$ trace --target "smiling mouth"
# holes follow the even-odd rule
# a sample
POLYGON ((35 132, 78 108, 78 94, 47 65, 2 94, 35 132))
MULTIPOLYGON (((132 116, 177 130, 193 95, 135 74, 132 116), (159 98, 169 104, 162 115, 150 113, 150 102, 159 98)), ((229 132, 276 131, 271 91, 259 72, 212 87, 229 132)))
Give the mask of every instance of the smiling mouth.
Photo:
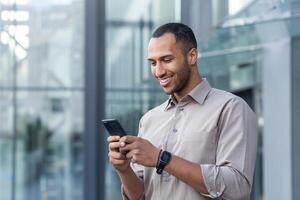
POLYGON ((159 79, 159 82, 162 87, 166 87, 171 81, 171 77, 167 77, 169 78, 159 79))

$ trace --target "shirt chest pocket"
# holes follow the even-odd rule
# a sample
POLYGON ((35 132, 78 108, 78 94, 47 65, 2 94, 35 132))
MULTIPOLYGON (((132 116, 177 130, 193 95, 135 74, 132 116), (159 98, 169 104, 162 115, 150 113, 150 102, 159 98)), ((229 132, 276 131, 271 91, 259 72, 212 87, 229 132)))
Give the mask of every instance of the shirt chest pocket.
POLYGON ((201 164, 211 164, 215 163, 217 144, 217 128, 215 128, 206 130, 205 129, 199 130, 187 130, 183 132, 179 135, 178 146, 177 145, 178 152, 177 152, 181 157, 190 161, 195 162, 201 164))

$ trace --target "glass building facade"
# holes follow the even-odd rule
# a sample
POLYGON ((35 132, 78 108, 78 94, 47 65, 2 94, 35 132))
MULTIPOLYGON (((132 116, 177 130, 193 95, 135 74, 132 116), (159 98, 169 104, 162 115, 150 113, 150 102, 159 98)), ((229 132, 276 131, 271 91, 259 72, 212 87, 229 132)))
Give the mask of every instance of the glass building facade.
POLYGON ((1 35, 0 46, 0 124, 0 200, 19 199, 30 200, 41 199, 83 199, 83 160, 84 84, 84 0, 55 1, 47 0, 43 1, 25 0, 2 0, 0 6, 0 31, 1 35))
POLYGON ((300 115, 300 94, 297 89, 300 82, 299 60, 300 42, 300 0, 247 0, 243 1, 229 0, 142 0, 1 0, 0 5, 0 200, 22 200, 51 199, 55 200, 82 199, 94 200, 99 199, 116 200, 121 198, 119 179, 107 159, 106 133, 100 123, 102 118, 117 118, 128 133, 137 134, 139 119, 146 111, 168 99, 150 73, 150 66, 146 59, 148 42, 155 27, 167 22, 177 21, 190 25, 195 32, 199 45, 199 59, 198 63, 201 74, 208 79, 212 86, 229 91, 243 98, 257 114, 259 127, 259 140, 254 182, 252 189, 251 200, 271 200, 278 199, 295 200, 300 198, 300 194, 297 189, 300 185, 299 160, 297 156, 300 151, 299 123, 300 115))

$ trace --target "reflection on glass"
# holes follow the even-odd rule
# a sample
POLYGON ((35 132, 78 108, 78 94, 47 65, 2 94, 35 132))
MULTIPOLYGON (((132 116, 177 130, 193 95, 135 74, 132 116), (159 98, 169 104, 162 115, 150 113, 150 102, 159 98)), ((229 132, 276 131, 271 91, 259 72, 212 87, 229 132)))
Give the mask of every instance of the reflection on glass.
POLYGON ((13 152, 12 154, 13 148, 13 113, 12 96, 12 92, 3 92, 2 93, 0 89, 0 189, 1 187, 0 198, 2 200, 11 199, 12 189, 12 164, 13 152))
POLYGON ((40 199, 44 198, 51 199, 82 199, 83 177, 83 148, 82 144, 83 122, 82 115, 83 117, 83 97, 81 92, 71 92, 64 91, 60 92, 19 92, 18 97, 18 134, 17 157, 17 194, 19 199, 40 199))
MULTIPOLYGON (((12 44, 13 40, 10 36, 8 32, 9 31, 4 30, 5 25, 3 24, 8 24, 11 22, 7 22, 5 23, 0 19, 0 88, 4 89, 4 87, 8 87, 13 85, 13 70, 14 62, 13 57, 14 55, 12 51, 12 44)), ((1 11, 1 6, 0 9, 0 17, 2 12, 1 11)))
POLYGON ((246 5, 248 5, 254 0, 235 1, 237 0, 229 0, 228 5, 229 3, 229 14, 232 15, 236 14, 242 10, 244 8, 248 6, 246 5))
POLYGON ((63 1, 51 0, 38 1, 34 0, 1 0, 0 5, 0 146, 0 199, 16 199, 20 200, 53 199, 70 200, 83 199, 83 121, 84 65, 83 49, 84 43, 84 0, 67 0, 63 1), (13 144, 16 144, 16 151, 13 153, 13 144), (16 138, 11 137, 16 133, 16 138))
POLYGON ((60 1, 49 0, 47 1, 26 1, 20 2, 21 4, 10 1, 2 3, 0 13, 1 31, 1 43, 7 52, 13 52, 18 69, 17 70, 18 75, 17 78, 19 86, 28 86, 73 87, 83 87, 83 80, 82 76, 83 72, 83 44, 84 0, 72 0, 60 2, 60 1))

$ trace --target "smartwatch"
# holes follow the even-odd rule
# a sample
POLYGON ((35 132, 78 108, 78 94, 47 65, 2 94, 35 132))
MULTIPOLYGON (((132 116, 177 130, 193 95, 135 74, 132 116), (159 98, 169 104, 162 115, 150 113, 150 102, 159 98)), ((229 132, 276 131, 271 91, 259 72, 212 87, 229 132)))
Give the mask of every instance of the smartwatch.
POLYGON ((158 160, 156 167, 156 173, 160 175, 160 173, 161 175, 165 167, 170 161, 172 156, 170 152, 162 150, 160 150, 160 152, 158 160))

